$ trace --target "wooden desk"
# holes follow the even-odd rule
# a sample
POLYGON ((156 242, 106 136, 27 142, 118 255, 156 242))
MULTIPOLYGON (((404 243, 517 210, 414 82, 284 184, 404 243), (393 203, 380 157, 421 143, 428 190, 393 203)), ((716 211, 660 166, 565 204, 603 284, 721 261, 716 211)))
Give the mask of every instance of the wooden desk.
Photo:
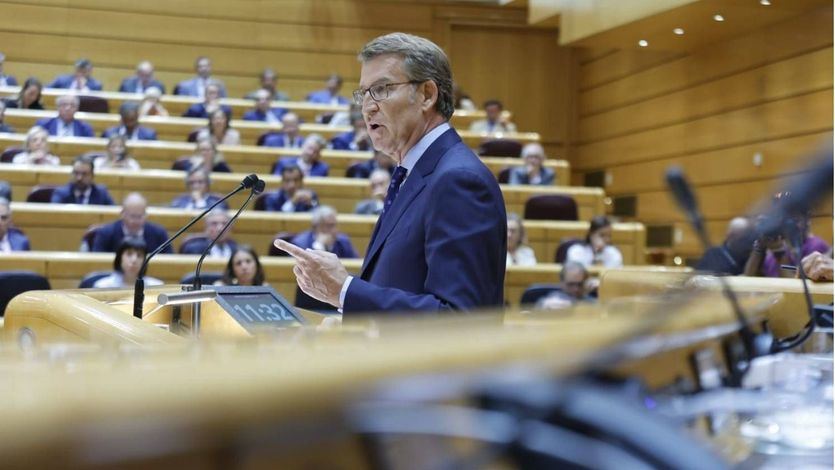
MULTIPOLYGON (((253 173, 268 174, 277 158, 300 155, 300 149, 279 148, 252 146, 222 146, 218 147, 232 169, 238 173, 253 173)), ((143 169, 169 169, 177 158, 195 154, 195 145, 191 143, 162 141, 133 141, 128 143, 129 153, 140 162, 143 169)), ((99 138, 63 137, 50 137, 51 152, 60 157, 63 164, 69 165, 76 156, 88 152, 105 152, 107 140, 99 138)), ((327 149, 322 151, 322 160, 330 165, 330 176, 344 176, 348 167, 355 163, 367 160, 373 156, 371 152, 333 150, 327 149)), ((570 186, 570 167, 566 160, 551 160, 545 161, 545 166, 556 171, 555 186, 570 186)), ((507 167, 524 164, 519 158, 481 157, 483 161, 497 177, 499 172, 507 167)), ((22 147, 25 140, 25 134, 8 134, 0 133, 0 149, 11 147, 22 147)))

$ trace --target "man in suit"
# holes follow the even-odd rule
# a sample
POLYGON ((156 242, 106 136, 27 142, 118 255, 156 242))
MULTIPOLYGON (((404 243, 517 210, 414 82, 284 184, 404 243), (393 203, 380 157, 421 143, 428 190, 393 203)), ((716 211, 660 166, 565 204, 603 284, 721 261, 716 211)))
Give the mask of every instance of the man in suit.
POLYGON ((144 94, 147 89, 151 87, 156 87, 165 95, 165 86, 159 81, 154 78, 154 68, 152 63, 148 61, 142 61, 137 66, 135 75, 124 79, 121 83, 118 91, 122 92, 131 93, 144 94))
POLYGON ((311 134, 305 138, 299 157, 289 157, 279 160, 274 169, 273 174, 282 174, 285 167, 292 166, 297 166, 305 176, 328 176, 329 171, 329 167, 326 163, 321 161, 321 151, 326 147, 326 142, 324 138, 318 134, 311 134))
POLYGON ((283 108, 270 108, 271 103, 269 91, 262 89, 254 92, 255 105, 254 109, 246 112, 243 116, 243 120, 252 121, 258 121, 270 123, 281 123, 281 117, 288 111, 283 108))
POLYGON ((58 116, 53 118, 45 118, 37 121, 36 125, 46 129, 50 136, 69 137, 93 137, 95 136, 92 126, 85 122, 75 119, 75 114, 78 110, 79 104, 79 100, 77 96, 73 95, 63 95, 56 98, 56 104, 58 111, 58 116))
POLYGON ((300 133, 300 121, 298 115, 292 112, 287 112, 281 118, 282 128, 282 132, 272 132, 265 135, 261 144, 262 146, 273 147, 281 147, 298 148, 302 146, 304 140, 300 133))
MULTIPOLYGON (((98 252, 115 252, 122 240, 126 238, 143 239, 149 252, 154 251, 167 240, 168 234, 163 227, 151 222, 146 221, 147 200, 139 193, 134 192, 127 195, 123 201, 120 219, 99 228, 96 232, 91 251, 98 252)), ((169 245, 162 253, 171 253, 172 249, 169 245)))
POLYGON ((144 127, 139 125, 139 108, 136 103, 126 102, 120 106, 121 125, 112 127, 105 130, 102 134, 102 138, 110 138, 116 136, 123 136, 128 140, 157 140, 157 132, 153 129, 144 127))
POLYGON ((194 78, 180 82, 175 89, 175 94, 180 95, 200 97, 204 97, 206 93, 206 88, 211 80, 215 82, 219 85, 219 95, 226 98, 227 94, 224 84, 219 80, 214 80, 211 76, 211 61, 208 57, 200 56, 195 61, 195 67, 196 75, 194 78))
POLYGON ((389 156, 380 151, 375 151, 373 157, 367 160, 353 165, 346 171, 346 177, 361 178, 369 178, 373 171, 380 169, 384 170, 391 175, 397 165, 389 156))
POLYGON ((331 206, 322 205, 312 211, 312 228, 295 236, 291 241, 291 243, 303 249, 312 249, 325 251, 333 254, 340 258, 357 258, 358 256, 348 236, 338 231, 337 212, 331 206))
MULTIPOLYGON (((210 177, 208 172, 201 166, 196 166, 188 171, 185 178, 186 188, 188 192, 177 197, 173 200, 170 206, 174 208, 204 210, 222 198, 210 192, 210 177)), ((222 209, 228 209, 226 202, 222 202, 218 207, 222 209)))
POLYGON ((318 205, 318 198, 315 192, 309 189, 304 188, 304 176, 301 170, 298 166, 288 165, 283 168, 281 175, 281 190, 268 193, 264 196, 264 210, 278 212, 307 212, 318 205))
POLYGON ((514 185, 530 184, 531 185, 553 185, 556 173, 551 169, 542 165, 546 158, 543 147, 538 143, 529 143, 523 147, 521 154, 525 166, 511 168, 509 176, 508 183, 514 185))
MULTIPOLYGON (((350 104, 350 100, 345 97, 338 95, 343 83, 342 77, 337 74, 333 74, 328 77, 325 89, 312 92, 307 95, 306 100, 307 102, 331 105, 346 105, 350 104)), ((334 113, 327 113, 316 116, 316 121, 320 123, 329 123, 334 116, 334 113)))
POLYGON ((380 215, 383 210, 385 197, 387 193, 387 189, 391 180, 391 174, 386 170, 377 168, 373 171, 369 177, 370 198, 361 201, 356 205, 355 214, 372 215, 380 215))
MULTIPOLYGON (((208 213, 204 220, 204 233, 199 236, 191 238, 182 244, 179 251, 182 254, 202 254, 209 245, 221 232, 230 219, 225 209, 216 208, 208 213)), ((237 247, 237 242, 230 237, 231 227, 218 240, 209 252, 208 257, 227 259, 232 255, 237 247)))
POLYGON ((244 99, 257 99, 256 93, 261 90, 266 90, 268 93, 271 101, 290 101, 290 98, 288 94, 277 89, 278 75, 272 68, 265 68, 259 76, 259 80, 262 87, 257 90, 255 90, 245 95, 244 99))
POLYGON ((5 55, 0 51, 0 86, 17 86, 18 82, 14 76, 5 74, 3 70, 3 67, 5 59, 5 55))
POLYGON ((75 72, 71 74, 60 75, 54 79, 51 83, 46 86, 49 88, 54 88, 71 89, 77 91, 102 91, 102 84, 91 76, 93 67, 91 61, 85 58, 82 58, 75 62, 75 72))
POLYGON ((51 203, 57 203, 91 205, 115 205, 107 189, 104 185, 98 185, 94 183, 94 169, 93 160, 86 156, 80 156, 75 158, 72 168, 72 173, 70 182, 55 189, 51 198, 51 203))
POLYGON ((30 251, 30 242, 24 233, 12 227, 12 215, 9 200, 4 198, 0 198, 0 252, 25 251, 30 251))
POLYGON ((227 116, 231 116, 232 110, 230 106, 220 104, 221 92, 221 84, 211 79, 205 87, 205 91, 204 102, 191 105, 184 113, 182 117, 207 118, 211 112, 218 108, 222 109, 227 116))
POLYGON ((585 267, 581 263, 575 262, 566 262, 563 267, 560 273, 560 289, 555 291, 540 299, 536 305, 538 309, 553 310, 557 310, 570 307, 578 303, 585 302, 595 302, 595 299, 588 294, 588 274, 585 267))
POLYGON ((368 134, 362 113, 359 111, 352 111, 350 115, 350 120, 353 130, 339 135, 335 137, 331 140, 331 145, 334 150, 344 150, 365 151, 372 148, 371 140, 368 134))
POLYGON ((484 103, 484 107, 487 119, 475 121, 470 125, 470 130, 474 132, 478 132, 495 133, 499 132, 508 133, 514 133, 517 131, 516 126, 503 115, 503 106, 501 102, 497 100, 489 100, 484 103))
POLYGON ((371 40, 359 54, 362 64, 360 87, 354 94, 355 101, 360 104, 375 148, 394 158, 398 163, 384 205, 384 210, 376 225, 359 276, 350 276, 336 256, 322 250, 304 250, 278 239, 274 244, 297 259, 294 271, 300 288, 310 296, 340 308, 346 316, 366 312, 450 311, 502 307, 506 257, 506 217, 503 197, 493 174, 465 144, 448 122, 454 111, 451 70, 445 54, 437 45, 425 39, 402 33, 394 33, 371 40))

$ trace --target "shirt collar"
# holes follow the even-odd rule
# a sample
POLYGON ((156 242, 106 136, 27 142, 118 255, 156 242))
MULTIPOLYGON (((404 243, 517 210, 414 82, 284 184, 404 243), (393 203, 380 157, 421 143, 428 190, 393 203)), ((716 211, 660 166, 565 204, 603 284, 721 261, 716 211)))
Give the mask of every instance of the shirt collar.
POLYGON ((445 132, 451 127, 448 122, 444 122, 427 133, 419 140, 417 144, 407 151, 403 159, 401 166, 406 168, 409 174, 425 151, 445 132))

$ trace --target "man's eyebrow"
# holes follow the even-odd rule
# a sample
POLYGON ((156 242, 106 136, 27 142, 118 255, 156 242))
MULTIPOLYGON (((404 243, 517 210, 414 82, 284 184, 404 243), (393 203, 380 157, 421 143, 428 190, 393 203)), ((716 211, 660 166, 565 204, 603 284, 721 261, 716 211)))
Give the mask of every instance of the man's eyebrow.
POLYGON ((366 87, 364 87, 360 86, 361 89, 366 89, 379 84, 390 83, 394 80, 389 77, 381 77, 376 80, 366 87))

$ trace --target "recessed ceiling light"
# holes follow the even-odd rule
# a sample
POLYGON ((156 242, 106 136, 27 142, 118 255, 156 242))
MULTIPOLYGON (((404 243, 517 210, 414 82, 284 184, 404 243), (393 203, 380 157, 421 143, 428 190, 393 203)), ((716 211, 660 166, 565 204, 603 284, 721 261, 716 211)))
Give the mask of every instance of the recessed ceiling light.
POLYGON ((638 45, 641 47, 647 47, 649 43, 646 40, 642 39, 638 41, 638 45))
POLYGON ((718 22, 722 22, 724 21, 724 17, 720 14, 715 14, 713 17, 714 21, 718 22))
POLYGON ((769 0, 760 0, 760 4, 764 6, 769 6, 771 5, 771 1, 769 0))
POLYGON ((675 28, 673 31, 675 35, 679 35, 679 36, 684 34, 685 33, 684 29, 680 28, 675 28))

